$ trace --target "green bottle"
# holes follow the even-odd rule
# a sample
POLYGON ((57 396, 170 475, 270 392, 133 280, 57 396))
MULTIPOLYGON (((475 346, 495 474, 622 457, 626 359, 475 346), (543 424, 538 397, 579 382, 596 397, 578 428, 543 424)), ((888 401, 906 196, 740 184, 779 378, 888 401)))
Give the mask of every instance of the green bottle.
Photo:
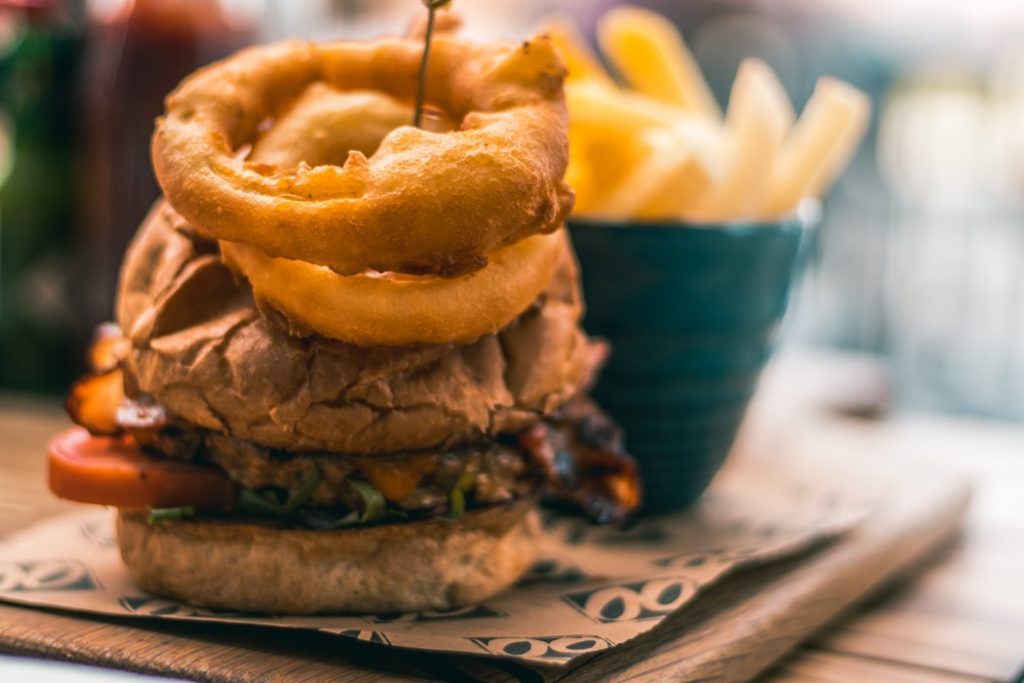
POLYGON ((76 106, 83 38, 81 2, 36 1, 30 2, 0 2, 0 391, 61 392, 80 361, 75 350, 81 344, 70 294, 74 268, 72 242, 76 212, 77 125, 76 106))

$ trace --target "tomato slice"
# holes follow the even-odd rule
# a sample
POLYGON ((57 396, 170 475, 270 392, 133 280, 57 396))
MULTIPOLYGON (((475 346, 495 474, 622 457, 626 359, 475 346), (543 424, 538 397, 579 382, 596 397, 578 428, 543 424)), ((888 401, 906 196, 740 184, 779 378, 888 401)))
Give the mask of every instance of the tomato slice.
POLYGON ((95 437, 82 427, 74 427, 57 434, 49 444, 49 488, 59 497, 80 502, 108 505, 124 509, 137 509, 194 506, 197 510, 210 511, 230 510, 234 505, 237 487, 225 474, 214 468, 154 457, 143 452, 130 437, 95 437))

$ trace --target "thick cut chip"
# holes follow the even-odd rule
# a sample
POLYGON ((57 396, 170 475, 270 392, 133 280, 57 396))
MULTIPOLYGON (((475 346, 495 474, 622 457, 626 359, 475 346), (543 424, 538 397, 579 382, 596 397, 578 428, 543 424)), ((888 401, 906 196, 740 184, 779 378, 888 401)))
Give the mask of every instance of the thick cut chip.
POLYGON ((560 54, 567 67, 567 77, 569 81, 592 80, 606 86, 615 87, 615 83, 586 44, 572 23, 566 20, 552 20, 545 25, 543 31, 549 38, 560 54))
POLYGON ((672 23, 657 13, 633 7, 622 7, 608 12, 599 23, 599 41, 603 50, 623 76, 639 91, 650 96, 687 109, 694 113, 716 119, 721 118, 721 111, 702 74, 699 66, 672 23))
POLYGON ((723 176, 701 201, 694 214, 695 218, 707 221, 717 221, 749 217, 755 212, 768 185, 773 166, 786 135, 793 124, 795 113, 785 91, 770 67, 759 59, 748 59, 741 64, 734 82, 727 112, 725 129, 727 137, 723 176))
POLYGON ((773 169, 771 183, 761 207, 761 213, 769 218, 795 209, 803 198, 820 194, 848 162, 863 134, 870 116, 870 101, 865 94, 849 85, 835 79, 826 77, 819 80, 815 91, 781 149, 773 169))

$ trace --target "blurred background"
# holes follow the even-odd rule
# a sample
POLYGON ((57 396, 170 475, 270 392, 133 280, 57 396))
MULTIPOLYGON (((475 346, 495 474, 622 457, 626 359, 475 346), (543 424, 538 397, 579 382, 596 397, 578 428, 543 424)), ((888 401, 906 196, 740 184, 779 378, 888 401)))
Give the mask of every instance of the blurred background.
MULTIPOLYGON (((852 0, 638 0, 678 23, 722 103, 740 60, 759 55, 776 70, 799 109, 821 74, 832 74, 869 92, 877 108, 871 131, 853 165, 830 194, 786 333, 787 340, 855 350, 882 359, 891 370, 893 401, 901 405, 1024 420, 1024 116, 1024 4, 1017 0, 980 0, 939 6, 917 0, 866 3, 852 0)), ((96 323, 109 319, 121 253, 158 191, 149 165, 148 139, 163 96, 190 70, 248 43, 286 37, 322 39, 401 33, 423 11, 419 0, 0 0, 0 392, 60 394, 80 370, 82 351, 96 323)), ((568 15, 590 39, 598 16, 615 3, 610 0, 464 0, 456 3, 470 35, 520 38, 548 14, 568 15)))

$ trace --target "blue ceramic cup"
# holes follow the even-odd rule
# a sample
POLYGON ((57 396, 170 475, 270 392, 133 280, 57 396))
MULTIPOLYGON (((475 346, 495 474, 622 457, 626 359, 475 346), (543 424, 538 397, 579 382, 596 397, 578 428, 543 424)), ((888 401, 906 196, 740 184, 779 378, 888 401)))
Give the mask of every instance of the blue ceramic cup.
POLYGON ((644 512, 665 512, 687 507, 701 495, 729 452, 762 369, 771 352, 776 331, 784 314, 807 220, 796 217, 778 222, 759 224, 699 225, 571 220, 569 228, 580 263, 587 310, 583 323, 588 332, 611 341, 612 353, 593 396, 625 429, 627 449, 637 458, 644 482, 644 512))

